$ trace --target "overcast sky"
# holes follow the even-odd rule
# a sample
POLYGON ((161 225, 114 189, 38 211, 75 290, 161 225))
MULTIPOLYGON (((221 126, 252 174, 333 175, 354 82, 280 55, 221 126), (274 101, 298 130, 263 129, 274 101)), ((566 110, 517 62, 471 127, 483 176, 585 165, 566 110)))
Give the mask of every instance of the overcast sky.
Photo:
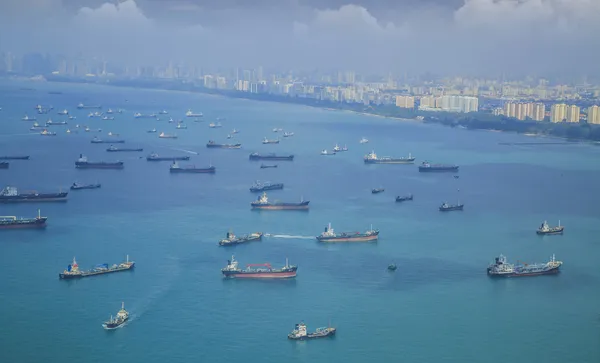
POLYGON ((322 68, 352 69, 360 72, 371 71, 375 73, 431 72, 446 74, 468 74, 531 73, 537 75, 564 73, 595 74, 600 73, 600 0, 120 0, 0 0, 0 50, 18 53, 34 51, 103 57, 108 60, 135 64, 156 65, 170 60, 209 67, 222 66, 297 68, 305 69, 322 68))

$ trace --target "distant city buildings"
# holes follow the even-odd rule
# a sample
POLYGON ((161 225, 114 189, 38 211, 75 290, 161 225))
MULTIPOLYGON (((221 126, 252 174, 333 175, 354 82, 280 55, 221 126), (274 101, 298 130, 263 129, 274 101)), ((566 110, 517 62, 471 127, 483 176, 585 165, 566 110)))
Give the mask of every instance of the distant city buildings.
POLYGON ((575 105, 568 105, 566 109, 566 122, 574 123, 578 123, 580 120, 580 107, 575 105))
POLYGON ((401 108, 405 108, 414 109, 415 104, 415 100, 414 97, 410 96, 396 96, 396 106, 401 108))
POLYGON ((600 124, 600 109, 598 105, 594 105, 587 108, 587 123, 590 124, 596 124, 596 125, 600 124))
POLYGON ((447 95, 440 96, 442 97, 425 96, 420 99, 420 104, 419 109, 423 111, 440 111, 464 113, 473 112, 477 112, 479 109, 479 98, 471 96, 447 95))
POLYGON ((554 123, 562 122, 566 120, 567 109, 567 105, 563 103, 559 104, 555 104, 551 106, 551 108, 550 121, 554 123))
POLYGON ((532 103, 512 102, 508 102, 504 104, 502 112, 497 111, 497 114, 502 114, 508 117, 517 118, 518 120, 522 120, 531 119, 537 121, 543 121, 545 117, 545 104, 541 103, 532 103))

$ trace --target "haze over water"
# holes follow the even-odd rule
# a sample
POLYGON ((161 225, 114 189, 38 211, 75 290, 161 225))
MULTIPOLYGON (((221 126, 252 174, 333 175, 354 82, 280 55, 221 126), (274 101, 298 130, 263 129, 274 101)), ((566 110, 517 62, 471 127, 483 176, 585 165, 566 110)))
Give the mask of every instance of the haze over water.
POLYGON ((457 129, 277 103, 265 103, 185 93, 83 85, 7 82, 0 85, 0 155, 30 154, 31 161, 11 161, 9 170, 0 170, 0 186, 12 185, 24 190, 55 191, 68 188, 73 181, 103 183, 100 190, 71 191, 67 203, 0 205, 0 215, 34 216, 39 208, 49 219, 46 231, 0 231, 0 289, 2 296, 0 347, 5 362, 75 361, 88 362, 259 362, 523 362, 528 361, 597 363, 600 359, 600 223, 600 147, 589 144, 507 146, 497 144, 545 141, 520 135, 457 129), (297 279, 288 281, 223 281, 220 270, 233 253, 242 265, 267 262, 283 266, 286 257, 299 267, 297 279), (487 278, 484 268, 501 252, 512 262, 545 262, 554 253, 564 264, 560 275, 498 280, 487 278), (249 204, 256 196, 247 190, 255 180, 285 182, 285 190, 269 192, 270 198, 285 201, 310 200, 310 212, 251 211, 249 204), (460 164, 459 180, 448 174, 419 174, 416 165, 363 165, 362 156, 373 149, 380 155, 404 156, 411 152, 420 161, 460 164), (81 268, 122 261, 127 253, 136 263, 136 270, 75 281, 58 281, 58 275, 75 255, 81 268), (329 221, 337 231, 364 231, 371 225, 381 231, 379 243, 322 245, 313 240, 329 221), (153 151, 164 155, 189 154, 195 166, 216 165, 216 175, 170 175, 167 163, 148 163, 143 157, 153 151), (335 338, 304 342, 290 342, 285 337, 302 319, 313 330, 330 322, 339 329, 335 338), (19 120, 27 113, 42 122, 64 120, 56 112, 65 108, 78 117, 67 126, 50 127, 59 136, 46 138, 28 131, 32 123, 19 120), (231 227, 237 235, 258 231, 280 236, 230 249, 216 246, 231 227), (294 162, 278 162, 278 169, 259 169, 260 163, 247 160, 252 151, 296 154, 294 162), (91 160, 124 160, 125 170, 76 170, 73 163, 81 152, 91 160), (109 130, 127 141, 122 147, 144 147, 144 153, 106 153, 107 144, 90 144, 93 135, 104 139, 109 130), (79 102, 125 110, 112 121, 86 118, 90 110, 75 110, 79 102), (106 332, 100 324, 119 309, 122 300, 133 317, 124 328, 106 332), (209 139, 222 143, 234 127, 240 131, 232 141, 242 142, 242 150, 209 150, 204 146, 209 139), (567 226, 563 236, 537 237, 534 230, 545 220, 567 226), (282 136, 271 132, 276 126, 296 134, 277 145, 261 145, 262 138, 282 136), (444 201, 457 201, 465 202, 464 212, 441 213, 436 209, 444 201), (154 113, 164 109, 170 112, 158 121, 133 118, 133 112, 154 113), (102 133, 65 134, 77 124, 103 129, 102 133), (350 151, 332 156, 320 156, 319 151, 346 144, 350 151), (165 140, 145 131, 153 128, 178 135, 177 140, 165 140), (204 113, 204 121, 196 124, 183 116, 187 109, 204 113), (49 115, 35 115, 34 105, 55 106, 49 115), (167 118, 183 119, 189 129, 177 131, 167 118), (414 202, 394 203, 394 196, 414 193, 414 202), (207 126, 218 117, 226 118, 218 130, 207 126), (385 187, 383 194, 371 195, 370 188, 385 187), (385 268, 393 261, 399 266, 394 273, 385 268), (366 145, 357 143, 363 136, 371 141, 366 145))

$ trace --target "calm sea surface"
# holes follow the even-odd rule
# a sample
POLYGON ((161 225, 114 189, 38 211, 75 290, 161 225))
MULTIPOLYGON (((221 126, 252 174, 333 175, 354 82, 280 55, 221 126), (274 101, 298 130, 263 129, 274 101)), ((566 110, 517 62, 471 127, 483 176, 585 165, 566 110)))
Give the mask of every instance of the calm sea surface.
POLYGON ((536 142, 545 140, 512 134, 457 129, 276 103, 264 103, 185 93, 70 84, 4 82, 0 86, 0 155, 30 154, 30 161, 11 161, 9 170, 0 170, 0 186, 13 185, 23 190, 58 191, 75 182, 102 182, 102 189, 70 192, 68 203, 0 205, 0 215, 34 216, 39 208, 49 218, 47 230, 0 231, 0 346, 2 362, 386 362, 600 362, 600 147, 588 144, 505 146, 498 143, 536 142), (297 279, 289 281, 223 281, 220 270, 233 253, 242 265, 267 262, 282 266, 287 258, 299 267, 297 279), (496 280, 486 277, 485 268, 501 252, 514 262, 545 262, 553 254, 565 263, 559 276, 496 280), (363 165, 362 156, 373 149, 380 155, 404 156, 411 152, 417 159, 460 164, 459 180, 448 174, 418 174, 416 165, 363 165), (251 211, 249 203, 257 197, 247 190, 255 180, 285 182, 285 190, 270 192, 270 198, 285 201, 310 200, 311 211, 251 211), (75 281, 59 281, 58 276, 75 255, 81 267, 121 262, 127 254, 136 261, 136 270, 75 281), (337 231, 363 231, 372 226, 381 230, 379 243, 320 245, 314 239, 329 221, 337 231), (170 175, 167 162, 150 164, 143 157, 153 151, 165 155, 191 155, 190 165, 217 167, 216 175, 170 175), (286 336, 300 320, 312 330, 330 323, 339 329, 336 338, 305 342, 287 341, 286 336), (65 108, 78 118, 65 126, 50 126, 59 136, 46 138, 28 130, 32 123, 20 120, 26 113, 42 122, 66 119, 55 113, 65 108), (230 228, 238 234, 260 231, 277 236, 231 249, 216 246, 230 228), (90 144, 93 135, 106 138, 108 132, 119 133, 129 147, 144 147, 144 153, 106 153, 107 144, 90 144), (125 170, 76 170, 73 163, 81 152, 91 160, 124 160, 125 170), (295 153, 294 162, 278 162, 278 169, 259 169, 260 162, 248 161, 249 152, 295 153), (75 109, 80 102, 125 110, 112 121, 87 118, 88 111, 75 109), (106 332, 100 324, 119 310, 122 300, 133 317, 124 328, 106 332), (240 131, 232 141, 242 142, 242 150, 209 150, 204 146, 209 139, 222 143, 234 127, 240 131), (543 220, 567 226, 563 236, 537 237, 534 231, 543 220), (277 145, 261 145, 262 137, 276 138, 275 127, 296 133, 277 145), (466 204, 463 212, 441 213, 436 209, 444 201, 454 202, 458 199, 466 204), (149 113, 167 110, 160 120, 134 119, 133 112, 149 113), (320 156, 319 151, 340 144, 350 151, 333 156, 320 156), (203 123, 187 120, 184 114, 188 108, 205 114, 203 123), (153 128, 180 136, 175 140, 162 139, 146 131, 153 128), (185 119, 188 130, 176 130, 167 118, 185 119), (35 105, 55 106, 49 115, 35 115, 35 105), (414 193, 414 202, 394 203, 394 196, 414 193), (220 130, 207 127, 216 117, 226 118, 220 130), (384 187, 386 192, 372 196, 370 188, 384 187), (65 133, 77 124, 81 125, 78 135, 65 133), (400 267, 393 273, 385 268, 394 261, 400 267), (83 124, 103 133, 83 132, 83 124), (371 143, 358 144, 366 136, 371 143))

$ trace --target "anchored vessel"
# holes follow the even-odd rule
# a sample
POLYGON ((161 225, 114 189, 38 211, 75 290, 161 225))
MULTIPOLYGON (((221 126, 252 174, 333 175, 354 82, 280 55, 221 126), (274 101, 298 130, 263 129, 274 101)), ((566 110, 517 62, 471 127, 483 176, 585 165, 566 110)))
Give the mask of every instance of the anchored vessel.
POLYGON ((154 114, 149 114, 147 115, 139 113, 135 113, 134 116, 136 118, 156 118, 156 115, 154 114))
POLYGON ((0 216, 0 229, 14 229, 41 228, 45 228, 46 226, 47 217, 42 217, 39 209, 38 211, 38 216, 34 218, 27 218, 12 216, 0 216))
POLYGON ((158 137, 160 138, 171 139, 177 139, 177 135, 173 134, 167 134, 163 132, 161 132, 158 137))
POLYGON ((18 193, 18 189, 14 187, 6 186, 0 193, 0 203, 28 202, 52 202, 65 201, 67 200, 68 192, 50 193, 40 193, 36 192, 22 193, 18 193))
POLYGON ((278 210, 308 210, 310 201, 306 201, 302 200, 298 203, 280 202, 269 202, 266 192, 262 192, 264 193, 256 199, 258 200, 251 202, 252 209, 278 210))
POLYGON ((563 234, 564 228, 565 227, 560 225, 560 220, 558 226, 550 227, 545 220, 537 230, 536 233, 539 235, 546 235, 563 234))
POLYGON ((362 242, 375 241, 378 239, 379 231, 372 228, 364 233, 358 232, 349 232, 335 233, 330 222, 325 228, 324 232, 320 235, 315 238, 320 242, 362 242))
POLYGON ((253 153, 249 155, 249 159, 252 160, 278 160, 293 161, 294 157, 294 155, 277 155, 273 153, 265 154, 253 153))
POLYGON ((373 189, 372 190, 372 194, 377 194, 385 191, 385 189, 383 188, 375 188, 373 189))
POLYGON ((159 154, 153 153, 146 157, 147 162, 148 161, 170 161, 181 160, 186 161, 190 159, 190 156, 160 156, 159 154))
POLYGON ((241 236, 235 236, 233 231, 227 232, 226 238, 219 241, 219 246, 227 246, 240 244, 255 241, 262 241, 263 232, 252 233, 247 235, 241 236))
POLYGON ((397 196, 396 198, 396 202, 412 201, 413 199, 413 195, 411 194, 404 196, 397 196))
POLYGON ((143 148, 118 148, 111 145, 110 147, 105 150, 108 152, 142 152, 143 150, 143 148))
POLYGON ((74 182, 70 187, 71 190, 91 189, 96 189, 101 187, 101 185, 100 183, 90 184, 80 184, 76 182, 74 182))
POLYGON ((458 171, 459 167, 458 165, 442 164, 432 164, 428 162, 424 162, 417 168, 419 168, 419 172, 454 172, 458 171))
POLYGON ((173 163, 170 167, 170 172, 173 173, 215 173, 216 169, 214 166, 210 166, 206 168, 195 168, 197 167, 191 165, 189 166, 180 167, 178 163, 174 160, 173 163))
POLYGON ((100 109, 101 107, 102 106, 96 105, 84 105, 83 103, 79 103, 77 107, 79 109, 100 109))
POLYGON ((329 151, 325 149, 324 149, 319 153, 322 155, 326 155, 324 156, 331 155, 336 155, 336 152, 334 151, 329 151))
POLYGON ((124 308, 124 303, 123 301, 122 306, 122 307, 118 312, 115 318, 111 314, 111 316, 109 320, 103 323, 104 330, 105 329, 110 330, 115 329, 121 326, 127 322, 129 318, 129 314, 124 308))
POLYGON ((0 156, 0 160, 27 160, 31 157, 28 155, 16 155, 12 156, 0 156))
POLYGON ((397 268, 396 264, 392 263, 393 264, 388 265, 388 270, 393 271, 395 271, 397 268))
POLYGON ((450 204, 446 202, 444 202, 439 208, 439 210, 443 212, 450 211, 458 211, 458 210, 462 211, 464 206, 464 204, 462 204, 459 202, 456 204, 450 204))
POLYGON ((265 164, 261 164, 260 168, 262 169, 269 168, 276 168, 279 167, 275 164, 269 165, 265 164))
POLYGON ((201 113, 193 113, 190 108, 186 113, 186 117, 203 117, 203 114, 201 113))
POLYGON ((132 270, 135 265, 135 261, 129 261, 129 256, 127 255, 126 261, 119 264, 113 264, 111 267, 107 264, 101 264, 96 266, 90 270, 84 271, 79 270, 79 267, 74 257, 72 264, 68 265, 66 270, 59 274, 59 279, 73 279, 104 274, 123 271, 132 270))
POLYGON ((265 137, 262 142, 264 144, 279 144, 279 139, 271 140, 265 137))
POLYGON ((51 132, 45 129, 41 132, 40 131, 40 135, 45 136, 55 136, 57 135, 56 132, 51 132))
POLYGON ((288 339, 295 340, 304 340, 334 336, 336 332, 336 328, 330 327, 323 327, 317 328, 315 332, 311 333, 307 333, 307 327, 302 321, 300 324, 296 324, 294 330, 288 335, 288 339))
POLYGON ((396 158, 388 157, 390 156, 378 157, 377 155, 373 150, 372 152, 364 156, 364 163, 367 164, 410 164, 414 163, 415 159, 410 153, 407 157, 396 158))
POLYGON ((207 148, 218 148, 235 149, 239 149, 241 148, 241 144, 240 143, 234 144, 220 144, 216 143, 212 140, 209 140, 207 144, 206 145, 207 148))
POLYGON ((105 143, 111 143, 109 144, 116 143, 125 143, 125 140, 103 140, 97 137, 94 137, 91 141, 91 143, 98 143, 96 144, 105 143))
POLYGON ((369 140, 363 137, 359 142, 360 144, 364 144, 369 142, 369 140))
POLYGON ((81 169, 124 169, 124 164, 122 161, 110 162, 92 162, 88 161, 87 157, 83 156, 81 153, 79 159, 75 163, 76 168, 81 169))
POLYGON ((56 122, 51 120, 49 120, 44 124, 47 126, 56 126, 67 125, 67 122, 65 121, 56 122))
POLYGON ((507 277, 530 276, 553 274, 558 273, 560 266, 564 263, 556 260, 554 254, 547 263, 525 264, 509 264, 505 256, 501 254, 500 256, 496 257, 494 263, 490 264, 487 269, 487 274, 496 277, 507 277))
POLYGON ((268 190, 279 190, 284 188, 284 184, 282 183, 275 183, 267 182, 261 183, 257 181, 256 181, 250 189, 251 192, 262 192, 268 190))
POLYGON ((263 279, 277 279, 292 278, 296 277, 298 267, 294 265, 289 265, 287 259, 284 267, 277 269, 272 268, 271 264, 267 263, 261 264, 248 264, 245 270, 238 267, 238 261, 232 256, 231 260, 228 260, 228 265, 221 270, 225 278, 240 278, 263 279), (262 268, 256 268, 258 267, 264 267, 262 268))
POLYGON ((209 128, 221 128, 222 126, 220 122, 214 123, 215 122, 211 122, 209 125, 209 128))

